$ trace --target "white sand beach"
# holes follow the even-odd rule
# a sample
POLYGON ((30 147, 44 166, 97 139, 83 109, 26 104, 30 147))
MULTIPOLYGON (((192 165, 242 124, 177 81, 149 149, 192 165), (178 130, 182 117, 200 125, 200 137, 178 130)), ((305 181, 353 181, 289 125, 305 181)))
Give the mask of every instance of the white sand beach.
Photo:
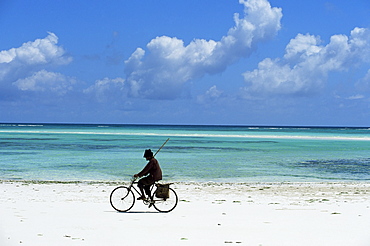
POLYGON ((1 181, 0 186, 0 246, 17 245, 159 245, 268 245, 274 246, 321 245, 370 246, 370 183, 205 183, 176 183, 172 186, 178 194, 180 200, 175 210, 169 213, 159 213, 153 208, 145 207, 142 202, 137 202, 130 212, 122 213, 116 212, 109 203, 110 192, 118 184, 110 183, 67 183, 49 182, 1 181))

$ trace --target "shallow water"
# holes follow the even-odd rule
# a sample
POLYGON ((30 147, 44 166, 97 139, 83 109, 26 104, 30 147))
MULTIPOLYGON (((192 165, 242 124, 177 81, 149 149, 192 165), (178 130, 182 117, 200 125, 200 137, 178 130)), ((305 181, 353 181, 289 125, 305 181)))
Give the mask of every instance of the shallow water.
POLYGON ((150 148, 155 152, 167 138, 171 139, 157 155, 166 180, 183 181, 228 181, 232 182, 265 181, 270 182, 293 181, 370 181, 370 128, 325 128, 303 127, 261 127, 239 126, 179 126, 157 125, 86 125, 64 124, 39 124, 35 125, 17 124, 0 124, 0 152, 1 158, 0 179, 41 180, 85 180, 108 181, 127 180, 134 174, 140 171, 146 163, 142 156, 145 149, 150 148))

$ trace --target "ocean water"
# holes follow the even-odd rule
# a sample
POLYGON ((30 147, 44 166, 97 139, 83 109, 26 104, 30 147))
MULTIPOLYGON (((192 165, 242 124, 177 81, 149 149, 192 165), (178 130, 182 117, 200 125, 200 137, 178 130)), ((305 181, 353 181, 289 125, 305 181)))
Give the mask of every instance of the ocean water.
POLYGON ((259 182, 344 181, 370 181, 370 128, 291 127, 211 126, 145 125, 110 125, 56 124, 0 124, 0 153, 1 157, 0 180, 44 180, 67 181, 126 181, 145 166, 146 160, 142 157, 145 149, 150 148, 154 152, 169 138, 168 142, 156 156, 163 170, 164 180, 171 181, 259 182))

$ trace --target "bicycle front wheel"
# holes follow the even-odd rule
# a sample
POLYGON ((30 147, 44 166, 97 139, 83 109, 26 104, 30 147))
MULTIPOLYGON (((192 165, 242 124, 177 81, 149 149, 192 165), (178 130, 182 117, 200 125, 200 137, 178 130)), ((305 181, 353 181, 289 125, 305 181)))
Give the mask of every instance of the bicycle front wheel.
POLYGON ((117 187, 111 192, 110 197, 110 203, 112 207, 116 210, 120 212, 126 212, 131 209, 134 205, 135 201, 134 193, 128 188, 124 186, 120 186, 118 187, 117 187))
POLYGON ((156 198, 154 199, 155 201, 153 205, 156 210, 160 212, 169 212, 173 210, 177 205, 178 201, 178 198, 176 192, 171 188, 169 188, 169 197, 164 199, 165 198, 156 198))

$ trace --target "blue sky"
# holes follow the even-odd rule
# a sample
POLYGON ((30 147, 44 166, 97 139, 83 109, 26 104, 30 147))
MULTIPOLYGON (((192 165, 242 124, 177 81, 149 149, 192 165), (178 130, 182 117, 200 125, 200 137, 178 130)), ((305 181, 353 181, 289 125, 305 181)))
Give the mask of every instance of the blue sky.
POLYGON ((351 1, 221 0, 137 1, 115 0, 107 1, 37 0, 33 1, 1 0, 0 8, 0 122, 106 123, 207 124, 277 125, 360 126, 370 126, 370 2, 366 0, 351 1))

